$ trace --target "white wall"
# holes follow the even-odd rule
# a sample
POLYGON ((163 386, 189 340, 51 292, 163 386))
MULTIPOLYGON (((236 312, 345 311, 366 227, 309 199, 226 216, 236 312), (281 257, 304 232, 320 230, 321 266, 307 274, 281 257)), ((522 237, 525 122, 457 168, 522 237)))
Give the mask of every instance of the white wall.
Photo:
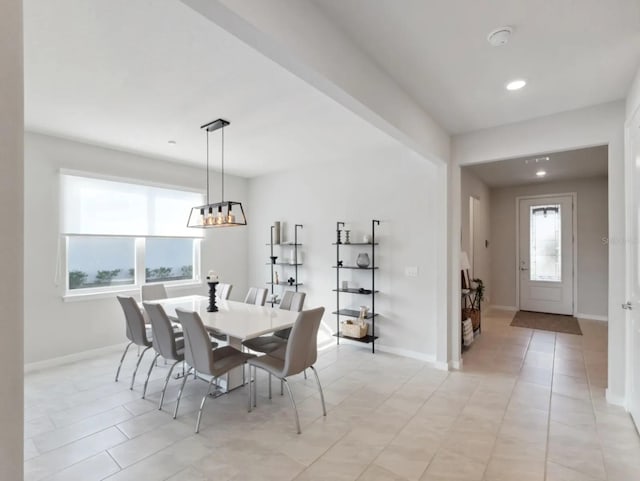
POLYGON ((496 254, 492 259, 492 268, 493 304, 504 306, 516 306, 516 197, 577 192, 577 263, 576 270, 577 292, 576 306, 578 314, 584 317, 606 318, 608 310, 608 248, 605 240, 608 235, 608 214, 607 209, 608 189, 606 177, 550 182, 491 189, 491 235, 496 254))
MULTIPOLYGON (((71 169, 167 185, 204 189, 205 170, 155 159, 28 132, 25 136, 25 253, 25 360, 26 364, 125 342, 123 315, 114 295, 106 298, 68 302, 62 300, 64 282, 55 285, 59 246, 58 173, 61 168, 71 169)), ((247 285, 247 267, 246 254, 248 234, 246 227, 229 229, 208 229, 202 245, 202 265, 205 272, 209 269, 217 270, 223 279, 234 284, 233 299, 243 295, 247 285)), ((247 180, 226 175, 226 187, 230 199, 242 201, 251 216, 251 210, 245 202, 247 198, 247 180)), ((169 289, 170 294, 181 295, 206 292, 204 285, 190 288, 169 289)), ((213 192, 217 192, 218 175, 214 174, 212 180, 213 192)), ((185 223, 188 215, 185 211, 185 223)))
POLYGON ((2 367, 2 385, 0 395, 0 480, 23 480, 23 282, 23 131, 23 56, 22 33, 22 2, 18 0, 7 0, 0 5, 0 224, 0 262, 3 274, 0 286, 0 363, 2 367))
POLYGON ((467 253, 471 262, 473 249, 470 244, 471 230, 470 221, 470 196, 480 201, 476 204, 477 209, 474 213, 474 243, 476 247, 472 265, 471 275, 475 278, 479 278, 483 280, 485 287, 485 303, 491 302, 491 244, 485 247, 485 241, 490 240, 491 225, 490 221, 491 201, 490 189, 484 182, 467 169, 461 169, 461 195, 460 199, 461 213, 461 250, 467 253))
MULTIPOLYGON (((294 223, 304 224, 300 237, 303 244, 304 264, 298 277, 305 285, 300 289, 307 293, 306 307, 325 306, 327 310, 324 317, 320 340, 329 340, 330 331, 335 331, 335 293, 336 271, 330 267, 336 264, 335 238, 336 221, 344 221, 352 232, 352 241, 361 240, 364 233, 370 232, 372 218, 379 219, 377 258, 377 287, 381 292, 376 301, 376 308, 381 314, 376 325, 380 337, 379 346, 383 349, 435 362, 438 317, 441 313, 438 303, 438 263, 443 251, 437 246, 439 236, 444 232, 445 216, 439 216, 443 206, 438 201, 438 185, 445 182, 438 168, 403 149, 403 153, 394 152, 376 159, 355 160, 349 163, 322 165, 250 179, 250 202, 252 206, 249 251, 251 283, 260 287, 269 277, 268 256, 269 226, 275 221, 287 222, 287 238, 291 239, 294 223), (418 267, 418 277, 405 277, 405 267, 418 267)), ((368 273, 342 270, 341 277, 360 287, 368 287, 370 280, 368 273)), ((342 302, 356 308, 365 302, 369 306, 370 298, 354 295, 342 294, 342 302)), ((343 247, 342 261, 354 265, 356 254, 369 248, 343 247)))
MULTIPOLYGON (((625 398, 626 360, 625 339, 626 335, 625 316, 619 306, 625 302, 625 284, 626 256, 624 243, 615 240, 624 239, 626 234, 625 209, 624 117, 625 105, 620 101, 554 115, 456 136, 452 144, 454 170, 464 165, 598 145, 608 145, 608 164, 609 228, 608 237, 614 241, 609 243, 609 306, 608 310, 609 328, 608 399, 621 403, 625 398)), ((449 207, 449 215, 453 215, 460 209, 458 196, 453 196, 453 201, 449 207)), ((456 189, 454 171, 450 188, 456 189)), ((451 231, 459 232, 460 224, 458 223, 451 231)), ((451 262, 451 269, 455 266, 457 260, 451 262)), ((452 293, 450 303, 456 302, 452 293)))

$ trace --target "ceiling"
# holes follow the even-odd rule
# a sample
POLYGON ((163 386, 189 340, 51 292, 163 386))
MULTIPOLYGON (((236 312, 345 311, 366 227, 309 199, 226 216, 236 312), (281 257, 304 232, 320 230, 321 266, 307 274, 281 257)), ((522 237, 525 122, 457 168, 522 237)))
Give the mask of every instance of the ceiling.
MULTIPOLYGON (((25 0, 25 121, 27 129, 152 156, 201 165, 205 163, 205 137, 199 126, 221 116, 232 123, 225 131, 225 171, 235 174, 250 177, 306 164, 383 155, 402 147, 395 141, 179 2, 162 0, 25 0), (178 142, 171 147, 169 140, 178 142)), ((214 148, 219 162, 218 143, 214 148)))
POLYGON ((466 170, 474 174, 490 187, 500 187, 583 178, 606 176, 608 172, 608 146, 595 147, 517 158, 462 167, 466 170), (539 179, 535 173, 540 170, 544 170, 547 174, 539 179))
POLYGON ((636 0, 428 0, 377 0, 312 0, 336 23, 411 96, 447 130, 455 134, 524 120, 624 98, 640 63, 640 2, 636 0), (509 43, 502 47, 491 47, 486 39, 489 32, 503 25, 513 26, 514 32, 509 43), (508 92, 504 87, 507 81, 523 77, 529 83, 522 91, 508 92))

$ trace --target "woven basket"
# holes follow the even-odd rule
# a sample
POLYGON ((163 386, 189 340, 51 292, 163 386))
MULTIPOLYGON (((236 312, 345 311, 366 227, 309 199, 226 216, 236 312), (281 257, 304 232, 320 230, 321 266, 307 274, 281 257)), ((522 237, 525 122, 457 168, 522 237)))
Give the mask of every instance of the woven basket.
POLYGON ((368 327, 366 324, 362 325, 358 324, 348 324, 345 322, 341 322, 342 331, 342 335, 355 338, 361 338, 366 336, 368 331, 368 327))
POLYGON ((477 309, 469 308, 462 308, 462 320, 469 318, 471 319, 474 331, 479 328, 481 320, 481 311, 477 309))

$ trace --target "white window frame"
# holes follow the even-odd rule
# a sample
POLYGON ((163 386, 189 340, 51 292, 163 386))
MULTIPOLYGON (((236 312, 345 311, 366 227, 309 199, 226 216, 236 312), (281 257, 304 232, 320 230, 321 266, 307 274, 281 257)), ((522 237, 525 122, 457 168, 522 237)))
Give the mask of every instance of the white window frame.
MULTIPOLYGON (((63 266, 62 270, 64 278, 64 291, 62 296, 64 301, 86 300, 112 297, 114 293, 123 294, 136 294, 140 292, 141 286, 146 284, 145 255, 146 237, 135 237, 134 248, 134 283, 126 285, 98 287, 74 289, 69 289, 68 249, 69 249, 69 237, 95 237, 86 235, 64 235, 64 249, 61 261, 63 266)), ((187 238, 193 240, 193 279, 157 282, 171 288, 183 288, 199 286, 203 285, 201 271, 201 254, 202 238, 187 238)), ((126 236, 112 236, 116 238, 126 238, 126 236)), ((109 237, 107 236, 95 236, 99 237, 109 237)), ((169 237, 158 237, 164 239, 169 237)))

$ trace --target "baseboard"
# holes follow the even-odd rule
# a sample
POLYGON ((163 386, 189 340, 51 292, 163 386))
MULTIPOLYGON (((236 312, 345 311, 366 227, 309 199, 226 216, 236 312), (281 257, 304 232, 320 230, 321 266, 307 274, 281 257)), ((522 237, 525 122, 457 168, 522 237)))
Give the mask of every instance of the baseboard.
POLYGON ((493 305, 492 305, 487 306, 491 309, 501 310, 506 311, 512 311, 514 312, 518 310, 519 309, 515 306, 494 305, 493 305))
POLYGON ((448 365, 450 370, 461 370, 463 366, 463 360, 461 357, 459 360, 455 360, 449 361, 448 365))
POLYGON ((103 347, 63 356, 41 361, 30 363, 24 365, 24 372, 29 373, 40 370, 59 366, 97 357, 101 355, 123 350, 126 344, 126 343, 119 344, 103 347))
POLYGON ((434 355, 427 354, 395 347, 376 344, 376 351, 378 351, 423 361, 433 365, 439 369, 448 369, 447 363, 443 363, 437 362, 434 355))
POLYGON ((627 408, 626 407, 626 400, 624 396, 622 396, 616 395, 610 392, 608 388, 607 388, 605 392, 606 401, 610 404, 619 406, 627 408))
POLYGON ((608 322, 608 317, 606 316, 592 315, 590 314, 578 313, 574 315, 576 316, 575 317, 579 319, 590 320, 605 322, 608 322))

